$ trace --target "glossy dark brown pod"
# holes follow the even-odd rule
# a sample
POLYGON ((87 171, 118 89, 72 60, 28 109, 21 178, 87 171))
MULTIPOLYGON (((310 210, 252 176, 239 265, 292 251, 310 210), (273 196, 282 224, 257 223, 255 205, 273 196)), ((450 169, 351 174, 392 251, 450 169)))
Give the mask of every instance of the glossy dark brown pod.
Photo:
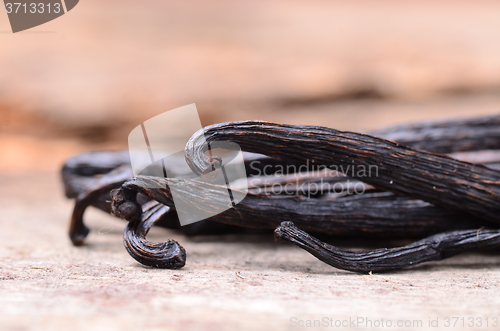
POLYGON ((158 268, 177 269, 183 267, 186 262, 186 253, 184 248, 175 240, 168 240, 167 242, 157 243, 150 242, 146 240, 146 236, 152 226, 168 212, 169 208, 155 201, 150 201, 142 205, 142 213, 140 221, 130 221, 127 225, 124 231, 124 245, 129 254, 138 262, 144 265, 158 268))
MULTIPOLYGON (((64 187, 66 197, 71 198, 76 198, 82 192, 86 190, 90 186, 96 186, 95 183, 99 180, 101 176, 109 174, 114 170, 120 167, 130 167, 130 159, 128 150, 109 150, 107 151, 94 151, 81 153, 68 158, 61 169, 61 175, 64 187)), ((132 173, 130 168, 130 177, 132 173)))
POLYGON ((368 132, 368 134, 394 141, 407 146, 436 153, 445 154, 467 151, 478 150, 489 150, 500 149, 500 115, 490 115, 484 116, 460 119, 452 119, 436 120, 405 124, 397 125, 381 129, 368 132))
MULTIPOLYGON (((215 215, 209 218, 210 221, 250 228, 273 229, 286 220, 293 219, 295 223, 308 231, 330 235, 344 235, 380 238, 414 238, 452 229, 463 229, 480 226, 485 222, 468 220, 459 213, 440 208, 420 200, 395 196, 388 192, 353 195, 330 200, 326 195, 324 199, 311 198, 295 195, 269 195, 249 193, 241 202, 227 210, 212 210, 215 215)), ((135 203, 135 196, 140 193, 175 210, 170 188, 175 188, 178 198, 182 198, 183 206, 194 210, 198 208, 219 208, 216 206, 225 206, 226 197, 222 188, 216 185, 190 180, 189 185, 183 180, 143 176, 139 176, 125 182, 115 195, 120 194, 121 199, 114 198, 112 203, 114 215, 131 221, 140 217, 139 205, 135 203)))
MULTIPOLYGON (((474 163, 482 163, 499 170, 498 163, 500 159, 500 154, 498 150, 480 150, 487 148, 500 148, 500 115, 453 120, 413 123, 395 126, 371 132, 374 135, 396 140, 400 143, 434 152, 449 153, 459 151, 468 151, 465 153, 455 153, 454 157, 474 163)), ((111 208, 109 190, 116 188, 132 176, 129 163, 128 150, 118 150, 116 151, 97 151, 82 153, 69 158, 64 165, 61 172, 67 198, 75 198, 75 204, 70 226, 70 238, 75 245, 81 245, 90 230, 83 224, 83 215, 86 208, 92 206, 109 213, 111 208)), ((271 166, 271 172, 284 165, 301 165, 301 160, 274 159, 251 153, 244 153, 247 176, 254 176, 262 172, 263 168, 271 166)), ((198 226, 184 227, 185 233, 198 233, 215 228, 220 229, 219 225, 210 226, 207 222, 203 227, 198 226)), ((160 226, 179 227, 174 219, 167 222, 159 222, 160 226)))
MULTIPOLYGON (((308 161, 327 166, 360 167, 377 167, 377 176, 358 177, 364 182, 383 190, 389 191, 398 195, 416 198, 452 210, 461 211, 473 217, 500 224, 500 172, 484 166, 456 160, 447 156, 416 149, 388 140, 360 133, 341 131, 329 128, 314 126, 299 126, 256 121, 240 121, 211 125, 195 133, 186 145, 186 161, 194 172, 200 174, 209 172, 213 167, 213 161, 205 154, 206 144, 216 141, 229 141, 239 144, 242 150, 268 155, 274 158, 304 162, 308 161)), ((350 177, 357 178, 356 173, 348 173, 350 177)))
MULTIPOLYGON (((293 219, 303 227, 320 234, 341 235, 372 236, 378 238, 406 238, 414 236, 421 236, 451 229, 463 229, 478 227, 477 223, 463 220, 461 215, 433 206, 422 201, 400 197, 392 197, 391 193, 386 192, 329 200, 307 199, 290 196, 249 195, 234 207, 210 218, 209 220, 234 225, 267 229, 274 229, 283 219, 293 219)), ((193 204, 192 208, 216 206, 221 204, 213 201, 225 201, 221 188, 215 185, 194 181, 188 186, 181 180, 142 176, 124 182, 121 188, 112 192, 112 213, 116 216, 130 221, 124 233, 124 242, 128 252, 136 260, 146 265, 161 268, 178 268, 185 260, 186 253, 176 241, 170 240, 163 244, 146 242, 145 237, 150 227, 170 210, 175 208, 169 187, 174 187, 178 190, 185 189, 180 195, 193 204), (153 200, 141 206, 136 200, 137 193, 144 194, 153 200), (183 185, 175 185, 180 181, 183 185)))
POLYGON ((276 242, 288 241, 307 251, 320 260, 336 268, 360 273, 375 272, 382 272, 396 270, 416 265, 424 262, 440 260, 450 257, 459 253, 474 249, 500 249, 500 229, 475 229, 443 232, 401 247, 356 251, 338 248, 315 238, 304 231, 299 229, 291 222, 283 222, 274 232, 276 242))
MULTIPOLYGON (((465 150, 469 151, 482 146, 481 139, 485 138, 490 142, 488 146, 490 148, 494 147, 495 140, 491 140, 491 133, 496 133, 490 130, 489 132, 482 137, 479 135, 475 138, 477 138, 473 144, 468 143, 464 144, 460 143, 460 147, 457 149, 453 149, 454 144, 447 141, 448 145, 447 149, 443 149, 443 153, 445 150, 446 152, 460 150, 462 151, 465 150), (493 145, 490 143, 493 142, 493 145)), ((134 204, 129 204, 125 203, 124 206, 125 206, 124 210, 128 215, 132 221, 131 225, 132 224, 139 224, 136 226, 140 226, 139 223, 143 222, 143 221, 147 223, 147 220, 141 219, 137 221, 138 218, 133 215, 137 215, 141 216, 142 210, 134 207, 134 204)), ((424 202, 418 200, 412 199, 408 197, 397 197, 389 195, 388 197, 391 197, 391 201, 385 201, 392 205, 399 205, 401 208, 401 201, 403 206, 405 203, 409 202, 413 203, 415 201, 421 204, 424 202), (403 200, 407 199, 408 201, 403 200)), ((429 148, 427 149, 432 150, 437 148, 434 140, 433 139, 437 136, 430 136, 427 134, 422 134, 422 139, 429 148)), ((455 132, 455 136, 453 136, 452 131, 448 131, 449 137, 452 137, 456 140, 462 142, 468 138, 463 136, 463 127, 459 127, 455 132)), ((280 158, 271 159, 278 164, 289 164, 293 162, 295 164, 303 164, 302 159, 298 158, 292 159, 294 160, 280 158)), ((460 218, 455 218, 455 221, 452 221, 452 227, 449 228, 449 225, 445 225, 445 223, 440 223, 443 219, 440 217, 435 217, 434 221, 438 220, 438 224, 445 226, 443 230, 448 230, 452 228, 457 225, 456 220, 460 218)), ((366 219, 362 219, 362 223, 364 223, 365 228, 372 224, 377 224, 379 220, 375 217, 371 223, 373 217, 366 219)), ((484 220, 482 221, 478 218, 476 218, 473 225, 466 225, 477 227, 477 224, 481 224, 484 220)), ((129 231, 129 233, 135 236, 135 238, 140 237, 140 232, 129 231)), ((102 208, 97 200, 93 200, 91 203, 99 208, 102 208)), ((380 209, 381 205, 378 204, 384 200, 378 200, 378 202, 374 209, 380 209)), ((483 131, 479 130, 480 126, 475 126, 476 134, 483 131)), ((424 203, 424 205, 419 205, 426 208, 429 207, 435 207, 424 203)), ((165 215, 165 212, 159 212, 158 217, 161 214, 165 215)), ((142 247, 147 250, 149 249, 147 245, 142 247)), ((453 211, 457 214, 461 214, 460 211, 453 211)), ((474 162, 482 162, 479 160, 475 159, 474 162)), ((396 222, 400 228, 402 224, 396 222)), ((368 195, 368 196, 362 198, 373 198, 368 195)), ((234 214, 233 216, 230 221, 234 221, 234 214)), ((479 159, 484 160, 483 155, 479 159)), ((97 168, 99 168, 99 162, 97 162, 97 168)), ((404 212, 399 216, 405 216, 404 212)), ((446 137, 446 134, 440 136, 442 137, 446 137)), ((105 173, 102 177, 108 176, 105 173)), ((408 139, 408 144, 413 144, 409 141, 408 139)), ((94 191, 99 189, 94 187, 94 191)), ((160 256, 156 256, 156 258, 161 258, 160 256)), ((402 137, 401 139, 403 142, 404 140, 402 137)), ((440 129, 438 126, 436 129, 440 129)), ((137 195, 137 192, 133 193, 137 195)), ((406 232, 409 229, 405 229, 406 232)), ((154 263, 150 264, 154 266, 154 263)), ((364 203, 366 204, 367 199, 364 203)), ((141 195, 139 193, 139 198, 141 195)), ((133 254, 138 254, 137 252, 133 254)), ((471 160, 474 158, 470 158, 471 160)), ((224 219, 221 220, 224 221, 224 219)), ((424 223, 427 224, 427 222, 424 223)))
MULTIPOLYGON (((66 197, 75 199, 75 203, 71 217, 69 233, 70 239, 75 246, 82 246, 90 231, 84 222, 83 217, 87 207, 93 206, 107 213, 111 212, 110 191, 119 187, 127 180, 133 177, 128 150, 116 150, 114 151, 97 151, 81 153, 68 159, 61 169, 61 176, 63 181, 66 197)), ((245 164, 247 171, 260 169, 263 167, 276 165, 281 162, 261 155, 244 153, 248 160, 245 164), (258 161, 259 168, 255 166, 249 167, 249 162, 258 161)), ((179 228, 178 222, 171 217, 168 221, 156 222, 160 225, 171 228, 179 228)), ((196 233, 198 229, 203 230, 198 226, 186 227, 186 233, 196 233)), ((140 203, 145 203, 149 199, 139 196, 140 203)), ((220 225, 213 228, 221 229, 220 225)), ((210 229, 209 225, 203 228, 210 229)))
POLYGON ((106 201, 111 201, 110 191, 120 187, 124 181, 131 177, 132 173, 130 168, 126 166, 120 166, 110 172, 105 176, 103 176, 92 182, 79 192, 75 199, 75 205, 71 217, 69 233, 69 237, 74 245, 78 246, 82 245, 89 232, 88 228, 83 221, 83 216, 85 211, 89 205, 93 205, 103 209, 111 210, 111 205, 106 201))

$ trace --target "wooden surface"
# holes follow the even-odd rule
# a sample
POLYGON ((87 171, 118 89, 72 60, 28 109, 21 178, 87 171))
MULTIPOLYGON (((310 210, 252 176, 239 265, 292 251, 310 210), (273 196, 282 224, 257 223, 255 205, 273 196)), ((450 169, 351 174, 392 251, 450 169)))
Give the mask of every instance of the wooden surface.
MULTIPOLYGON (((187 238, 160 228, 154 228, 148 239, 159 241, 172 237, 181 242, 188 252, 186 268, 178 270, 160 270, 143 267, 128 256, 121 242, 124 222, 98 211, 89 210, 86 216, 92 230, 86 246, 77 248, 71 245, 67 235, 71 203, 63 197, 59 179, 55 173, 38 173, 24 178, 0 176, 2 209, 0 240, 0 323, 2 330, 174 330, 294 330, 292 317, 302 320, 329 318, 337 320, 362 317, 374 320, 422 320, 425 326, 429 319, 439 318, 441 324, 445 317, 493 317, 499 315, 500 293, 500 254, 463 254, 441 262, 426 263, 411 269, 385 274, 362 275, 350 273, 329 267, 302 250, 291 245, 274 243, 272 236, 238 236, 234 235, 187 238)), ((417 326, 406 329, 423 330, 417 326)))

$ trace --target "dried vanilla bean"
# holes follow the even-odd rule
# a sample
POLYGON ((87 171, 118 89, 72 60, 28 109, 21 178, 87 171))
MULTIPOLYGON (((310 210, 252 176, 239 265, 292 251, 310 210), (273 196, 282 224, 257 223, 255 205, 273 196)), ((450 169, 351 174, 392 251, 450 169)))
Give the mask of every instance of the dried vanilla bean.
POLYGON ((101 177, 84 188, 75 198, 75 204, 71 218, 69 234, 72 243, 76 246, 82 245, 84 240, 90 231, 83 222, 83 215, 86 209, 90 204, 101 209, 111 211, 111 207, 109 203, 110 197, 110 191, 120 187, 124 181, 131 177, 132 173, 130 168, 126 166, 120 166, 106 175, 101 177))
POLYGON ((487 116, 477 117, 463 119, 445 120, 438 120, 398 125, 369 132, 369 134, 397 142, 410 147, 436 153, 445 154, 468 151, 481 150, 500 149, 500 115, 491 115, 487 116))
MULTIPOLYGON (((499 150, 489 151, 473 151, 479 149, 500 148, 500 116, 496 115, 462 120, 428 122, 395 126, 390 128, 374 131, 373 134, 392 139, 404 144, 424 149, 431 152, 440 152, 447 153, 459 151, 470 151, 465 153, 454 153, 453 157, 474 163, 489 164, 490 167, 500 171, 500 154, 499 150)), ((120 186, 128 178, 125 168, 129 166, 129 156, 126 150, 117 151, 100 151, 83 153, 68 159, 62 170, 62 176, 67 198, 76 198, 70 229, 70 237, 75 245, 81 245, 89 230, 83 223, 83 215, 88 204, 107 212, 111 210, 109 190, 120 186), (110 172, 119 167, 123 176, 116 176, 116 171, 110 172)), ((286 165, 301 165, 301 161, 286 159, 275 159, 245 152, 247 176, 254 176, 262 172, 262 169, 270 165, 271 169, 286 165)))
MULTIPOLYGON (((245 199, 235 206, 209 219, 183 228, 210 229, 210 224, 227 224, 264 229, 275 228, 282 221, 293 220, 300 228, 310 232, 331 235, 348 235, 399 238, 418 237, 458 229, 475 229, 500 223, 499 215, 500 205, 500 172, 485 167, 429 152, 452 153, 453 157, 475 163, 487 163, 494 167, 498 160, 500 146, 500 116, 446 122, 436 122, 408 125, 373 132, 379 137, 318 127, 284 125, 255 121, 223 123, 208 127, 194 135, 186 149, 187 161, 195 172, 202 173, 220 165, 206 155, 202 141, 230 141, 238 143, 243 150, 269 156, 246 154, 246 169, 249 176, 259 175, 267 164, 274 170, 284 165, 301 166, 310 162, 327 165, 364 167, 377 166, 377 176, 366 176, 344 170, 346 175, 371 185, 370 190, 360 195, 330 193, 326 190, 314 198, 270 194, 269 185, 284 183, 295 178, 258 178, 261 182, 255 185, 245 199), (397 139, 397 143, 381 138, 397 139), (249 163, 257 160, 252 168, 249 163)), ((106 211, 111 208, 105 201, 111 189, 121 185, 121 189, 113 193, 112 214, 130 221, 123 237, 127 250, 138 261, 147 265, 165 268, 178 268, 185 264, 185 252, 177 242, 151 243, 144 239, 151 225, 162 223, 171 228, 175 220, 175 207, 172 202, 168 186, 176 185, 176 180, 142 176, 126 181, 125 169, 111 171, 124 164, 122 155, 111 156, 95 154, 93 158, 87 156, 68 163, 62 171, 68 197, 78 196, 72 220, 72 231, 75 245, 81 243, 88 231, 83 224, 83 212, 89 204, 106 211), (146 189, 148 180, 165 186, 161 189, 146 189)), ((449 254, 476 247, 496 247, 488 237, 476 246, 466 230, 452 233, 463 233, 466 245, 460 245, 456 237, 435 235, 413 253, 430 252, 432 239, 441 241, 431 259, 449 254)), ((192 181, 193 191, 189 202, 210 205, 210 200, 222 199, 215 192, 219 191, 208 184, 192 181), (200 184, 206 194, 199 196, 200 184)), ((370 270, 357 266, 345 270, 362 271, 392 270, 406 265, 390 253, 376 256, 370 270)), ((302 181, 309 183, 320 183, 315 176, 306 176, 302 181)), ((327 178, 326 183, 341 182, 350 178, 327 178)), ((409 253, 407 262, 414 263, 420 260, 409 253)))
POLYGON ((356 272, 381 272, 395 270, 419 264, 423 262, 441 260, 472 249, 500 249, 500 229, 479 229, 452 231, 444 232, 428 237, 405 246, 358 251, 347 250, 336 247, 315 238, 298 228, 291 222, 283 222, 274 232, 276 241, 288 241, 307 251, 322 261, 336 268, 356 272))
MULTIPOLYGON (((419 237, 451 229, 464 229, 479 226, 485 222, 470 220, 459 213, 436 207, 429 203, 419 200, 395 196, 388 192, 382 192, 341 197, 332 200, 328 195, 321 199, 311 199, 299 196, 254 194, 250 193, 238 204, 208 219, 212 221, 251 228, 274 229, 284 220, 293 219, 300 226, 308 231, 331 235, 347 235, 382 238, 404 238, 419 237)), ((158 177, 138 176, 125 182, 118 191, 125 197, 112 202, 114 215, 130 221, 138 220, 140 216, 140 206, 129 207, 135 204, 135 196, 140 193, 175 210, 170 188, 175 188, 183 198, 184 207, 195 209, 201 206, 208 208, 218 208, 213 206, 222 206, 227 198, 219 186, 191 180, 188 187, 185 181, 158 177)))
MULTIPOLYGON (((168 212, 168 207, 161 204, 155 201, 150 201, 142 205, 142 210, 141 221, 133 221, 129 222, 124 231, 124 244, 127 250, 132 257, 142 264, 149 266, 160 268, 177 269, 183 267, 186 261, 186 254, 185 249, 174 240, 170 240, 162 243, 153 243, 146 240, 146 236, 149 230, 154 223, 161 219, 164 214, 168 212)), ((119 197, 114 196, 115 200, 119 197)))
POLYGON ((229 141, 239 144, 243 150, 268 155, 273 157, 304 162, 313 161, 317 164, 329 166, 334 165, 341 167, 358 167, 364 169, 377 168, 377 176, 359 176, 358 172, 345 171, 350 177, 357 178, 379 189, 386 190, 404 196, 420 199, 451 210, 461 211, 475 217, 495 223, 500 223, 500 172, 483 166, 456 160, 447 156, 410 148, 388 140, 359 133, 340 131, 329 128, 313 126, 300 126, 254 121, 241 121, 213 125, 200 130, 193 135, 186 147, 186 160, 194 172, 200 174, 207 173, 220 166, 217 160, 206 155, 207 144, 216 141, 229 141))

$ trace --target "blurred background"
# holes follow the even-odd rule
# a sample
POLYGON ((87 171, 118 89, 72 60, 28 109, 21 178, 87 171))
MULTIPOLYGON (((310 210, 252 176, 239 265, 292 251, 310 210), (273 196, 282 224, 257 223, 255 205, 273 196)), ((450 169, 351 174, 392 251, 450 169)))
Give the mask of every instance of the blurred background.
POLYGON ((394 0, 354 1, 175 1, 148 2, 124 0, 85 0, 66 16, 24 32, 12 34, 6 14, 0 14, 0 172, 6 174, 57 170, 67 157, 84 150, 126 147, 128 132, 139 123, 155 115, 186 104, 196 103, 204 125, 231 120, 256 119, 296 124, 311 124, 361 131, 403 122, 446 117, 458 117, 492 113, 500 111, 500 1, 398 1, 394 0))

